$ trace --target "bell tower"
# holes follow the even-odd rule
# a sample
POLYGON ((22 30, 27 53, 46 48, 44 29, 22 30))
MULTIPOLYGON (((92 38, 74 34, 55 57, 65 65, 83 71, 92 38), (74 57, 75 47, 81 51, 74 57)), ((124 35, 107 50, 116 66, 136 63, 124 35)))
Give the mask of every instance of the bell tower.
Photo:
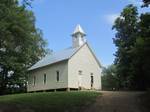
POLYGON ((83 45, 86 41, 85 37, 86 35, 80 25, 78 24, 75 29, 72 35, 72 46, 75 47, 79 47, 83 45))

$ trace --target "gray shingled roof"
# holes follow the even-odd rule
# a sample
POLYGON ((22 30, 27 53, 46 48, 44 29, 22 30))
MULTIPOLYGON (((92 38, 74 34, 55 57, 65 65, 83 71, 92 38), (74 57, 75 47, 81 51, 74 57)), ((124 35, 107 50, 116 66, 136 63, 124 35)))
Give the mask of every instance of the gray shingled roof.
POLYGON ((35 64, 30 68, 28 69, 29 71, 32 70, 46 66, 52 64, 65 60, 69 59, 72 55, 76 53, 80 47, 74 48, 70 47, 72 48, 68 48, 62 51, 53 53, 46 56, 35 64))

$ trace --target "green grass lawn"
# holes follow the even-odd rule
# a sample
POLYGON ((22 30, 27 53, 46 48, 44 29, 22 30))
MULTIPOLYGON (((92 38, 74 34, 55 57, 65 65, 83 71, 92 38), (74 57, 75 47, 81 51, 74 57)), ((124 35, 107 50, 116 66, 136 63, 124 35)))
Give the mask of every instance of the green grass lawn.
POLYGON ((79 112, 83 107, 88 106, 94 102, 96 98, 96 97, 100 95, 100 93, 96 92, 42 92, 40 93, 30 93, 20 94, 10 95, 0 96, 0 112, 1 112, 2 109, 5 112, 79 112))

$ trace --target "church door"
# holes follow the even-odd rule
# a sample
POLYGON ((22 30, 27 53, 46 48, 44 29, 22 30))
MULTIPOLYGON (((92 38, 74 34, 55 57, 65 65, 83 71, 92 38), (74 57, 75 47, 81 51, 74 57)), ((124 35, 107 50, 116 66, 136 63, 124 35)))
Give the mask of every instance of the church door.
POLYGON ((93 89, 93 87, 94 79, 93 74, 91 74, 91 89, 93 89))
POLYGON ((82 71, 79 71, 78 78, 78 86, 80 90, 82 86, 82 71))

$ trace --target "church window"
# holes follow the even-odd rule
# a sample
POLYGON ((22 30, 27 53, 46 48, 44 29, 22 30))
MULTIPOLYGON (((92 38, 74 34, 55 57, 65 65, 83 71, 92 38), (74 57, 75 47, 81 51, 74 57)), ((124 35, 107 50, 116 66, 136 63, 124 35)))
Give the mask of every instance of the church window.
POLYGON ((34 76, 33 79, 33 84, 35 87, 36 80, 36 76, 34 76))
POLYGON ((82 71, 80 69, 79 71, 79 75, 82 75, 82 71))
POLYGON ((46 74, 44 74, 44 84, 46 84, 46 74))
POLYGON ((60 79, 60 76, 59 78, 60 74, 59 71, 56 71, 56 76, 57 74, 56 79, 58 83, 60 79))

